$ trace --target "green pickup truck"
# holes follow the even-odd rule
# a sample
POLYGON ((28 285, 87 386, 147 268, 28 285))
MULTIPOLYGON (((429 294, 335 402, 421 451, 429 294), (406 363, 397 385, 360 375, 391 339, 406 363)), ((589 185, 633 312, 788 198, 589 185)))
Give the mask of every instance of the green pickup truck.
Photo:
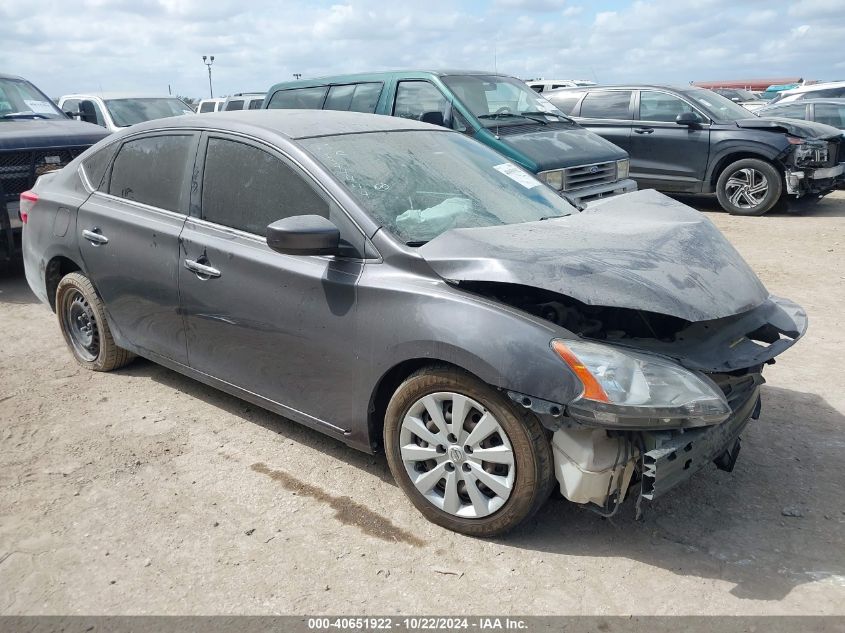
POLYGON ((617 146, 580 126, 519 79, 494 73, 458 71, 397 71, 338 76, 275 84, 268 92, 262 107, 268 109, 317 109, 355 111, 408 118, 451 128, 471 136, 538 175, 542 180, 568 198, 583 205, 601 198, 636 190, 636 183, 628 177, 628 154, 617 146))

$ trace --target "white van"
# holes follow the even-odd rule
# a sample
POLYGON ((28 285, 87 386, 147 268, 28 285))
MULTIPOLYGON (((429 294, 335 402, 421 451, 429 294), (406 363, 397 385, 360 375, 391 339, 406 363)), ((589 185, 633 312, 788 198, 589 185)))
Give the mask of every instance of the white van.
POLYGON ((547 92, 559 88, 584 87, 597 85, 594 81, 575 79, 554 79, 552 80, 526 80, 527 85, 535 91, 539 93, 547 92))
POLYGON ((111 132, 115 132, 132 125, 151 120, 194 113, 193 109, 179 98, 170 96, 140 96, 134 93, 93 93, 63 95, 58 102, 59 108, 73 118, 102 126, 111 132))
POLYGON ((236 93, 226 98, 221 108, 222 111, 241 110, 249 110, 260 109, 265 97, 265 93, 236 93))
POLYGON ((200 100, 197 109, 198 114, 213 112, 217 112, 221 110, 225 99, 223 98, 211 98, 200 100))

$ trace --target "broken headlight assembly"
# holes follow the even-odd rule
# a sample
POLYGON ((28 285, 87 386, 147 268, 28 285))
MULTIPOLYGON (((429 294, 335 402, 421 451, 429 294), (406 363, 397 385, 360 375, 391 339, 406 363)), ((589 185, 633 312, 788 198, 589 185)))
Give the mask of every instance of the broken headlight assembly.
POLYGON ((660 357, 587 341, 554 339, 551 343, 552 350, 570 367, 583 384, 582 394, 567 405, 567 415, 588 426, 625 429, 688 428, 717 424, 724 421, 731 413, 731 408, 719 387, 703 374, 691 371, 669 360, 660 357))
POLYGON ((795 146, 794 155, 794 161, 797 166, 807 166, 811 165, 822 166, 826 164, 829 158, 828 147, 828 143, 824 141, 804 139, 796 137, 788 137, 789 144, 795 146))

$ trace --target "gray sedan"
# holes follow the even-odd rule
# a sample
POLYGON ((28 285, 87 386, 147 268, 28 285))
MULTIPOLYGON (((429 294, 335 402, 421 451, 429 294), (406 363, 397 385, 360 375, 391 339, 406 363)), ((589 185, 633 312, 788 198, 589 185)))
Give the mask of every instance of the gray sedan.
POLYGON ((97 144, 62 170, 43 176, 21 200, 26 277, 35 294, 55 311, 68 348, 80 365, 99 372, 119 369, 140 355, 367 451, 384 451, 395 479, 421 513, 443 527, 486 537, 511 529, 541 507, 555 484, 567 499, 609 516, 628 496, 651 501, 712 462, 728 471, 734 466, 743 427, 760 413, 761 368, 803 335, 807 319, 799 306, 770 294, 734 249, 703 215, 652 190, 619 196, 581 212, 523 169, 463 134, 405 119, 344 112, 271 110, 182 117, 141 124, 97 144))

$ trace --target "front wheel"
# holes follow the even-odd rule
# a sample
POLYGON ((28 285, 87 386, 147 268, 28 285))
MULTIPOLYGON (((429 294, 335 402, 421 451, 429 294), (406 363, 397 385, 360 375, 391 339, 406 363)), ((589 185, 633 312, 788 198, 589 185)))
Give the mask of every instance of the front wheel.
POLYGON ((441 366, 422 369, 409 377, 396 391, 387 408, 384 430, 385 451, 393 477, 419 511, 431 521, 448 529, 470 535, 488 537, 504 533, 534 514, 549 497, 553 476, 551 448, 542 426, 531 413, 517 408, 499 392, 473 376, 455 368, 441 366))
POLYGON ((781 197, 783 189, 782 177, 778 170, 768 162, 758 159, 741 159, 727 166, 720 175, 717 181, 716 192, 718 200, 723 209, 734 215, 759 216, 772 209, 781 197))
POLYGON ((135 357, 132 353, 116 345, 114 341, 105 317, 104 307, 90 280, 81 273, 75 272, 67 275, 60 280, 56 293, 56 311, 61 331, 76 361, 83 366, 94 371, 110 371, 128 364, 135 357))

